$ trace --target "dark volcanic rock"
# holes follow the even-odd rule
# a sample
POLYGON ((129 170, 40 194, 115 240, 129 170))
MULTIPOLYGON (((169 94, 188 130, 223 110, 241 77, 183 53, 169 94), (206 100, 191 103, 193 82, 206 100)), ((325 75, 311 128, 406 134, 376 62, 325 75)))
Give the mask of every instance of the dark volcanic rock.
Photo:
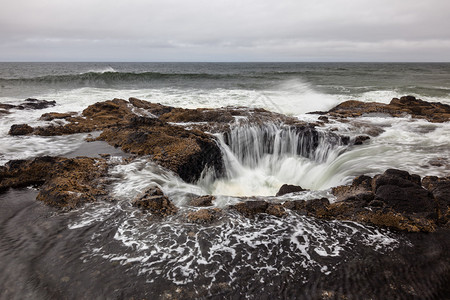
POLYGON ((450 227, 450 176, 440 178, 435 176, 427 176, 422 179, 422 185, 433 194, 434 199, 436 204, 438 208, 438 223, 443 226, 450 227))
POLYGON ((369 140, 370 138, 369 136, 361 135, 362 136, 357 136, 354 141, 354 145, 362 145, 364 141, 369 140))
POLYGON ((394 97, 389 104, 386 104, 374 102, 364 102, 352 100, 346 101, 331 109, 328 114, 335 117, 358 117, 367 114, 387 114, 397 118, 409 113, 412 117, 426 119, 431 122, 446 122, 450 120, 450 105, 444 104, 437 102, 427 102, 416 98, 412 96, 404 96, 399 99, 394 97))
POLYGON ((212 200, 213 202, 216 198, 214 196, 210 195, 204 195, 206 196, 201 196, 191 200, 190 203, 191 206, 201 207, 208 206, 212 206, 212 200))
POLYGON ((139 195, 133 200, 132 205, 139 208, 144 211, 148 211, 155 215, 160 217, 164 217, 175 214, 177 213, 178 209, 160 189, 156 187, 151 187, 141 194, 139 195))
POLYGON ((10 135, 16 136, 17 135, 27 135, 32 133, 33 132, 33 128, 27 124, 15 124, 13 125, 12 125, 8 133, 10 135))
POLYGON ((284 184, 280 187, 280 188, 276 195, 277 196, 282 196, 286 194, 298 192, 305 191, 302 187, 294 185, 284 184))
POLYGON ((350 186, 340 186, 332 188, 332 194, 337 197, 337 201, 341 201, 351 197, 356 197, 357 195, 366 193, 372 191, 372 178, 368 176, 363 175, 355 178, 350 186))
POLYGON ((42 109, 57 105, 55 101, 40 100, 32 98, 29 98, 25 100, 25 102, 17 106, 16 108, 21 109, 42 109))
MULTIPOLYGON (((349 220, 394 228, 394 229, 418 232, 419 231, 434 231, 437 223, 439 212, 437 203, 431 192, 423 188, 420 184, 420 177, 402 170, 388 169, 382 174, 377 175, 373 179, 367 176, 356 177, 351 186, 342 186, 333 188, 332 192, 338 198, 338 202, 331 204, 328 209, 328 218, 334 219, 349 220)), ((444 210, 448 207, 443 205, 444 210)))

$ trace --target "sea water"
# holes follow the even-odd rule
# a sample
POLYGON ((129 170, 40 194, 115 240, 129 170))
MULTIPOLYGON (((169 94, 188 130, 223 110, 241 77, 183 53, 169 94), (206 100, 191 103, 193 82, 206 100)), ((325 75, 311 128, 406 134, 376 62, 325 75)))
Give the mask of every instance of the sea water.
MULTIPOLYGON (((330 187, 348 183, 356 176, 378 174, 389 168, 399 168, 415 174, 445 176, 449 174, 450 156, 450 123, 432 123, 407 116, 396 118, 379 115, 350 119, 344 123, 332 121, 319 128, 319 147, 310 150, 303 141, 306 137, 279 124, 249 125, 232 124, 228 144, 221 133, 214 134, 225 161, 226 176, 217 179, 206 170, 198 183, 186 183, 175 174, 159 166, 145 156, 128 163, 121 163, 120 153, 113 153, 112 161, 120 162, 109 170, 109 200, 91 204, 67 214, 61 214, 32 201, 37 190, 11 191, 1 196, 2 235, 0 253, 5 271, 4 286, 14 281, 20 287, 7 295, 19 299, 26 293, 36 298, 59 297, 58 290, 70 291, 74 297, 105 297, 138 296, 156 298, 192 298, 219 295, 254 298, 261 294, 276 297, 322 295, 319 287, 331 289, 330 294, 341 289, 327 280, 355 287, 353 291, 360 298, 367 294, 383 300, 384 280, 359 271, 383 267, 389 272, 403 268, 422 271, 416 262, 402 263, 410 255, 422 255, 427 264, 436 267, 423 276, 439 276, 442 244, 435 241, 433 255, 400 234, 351 222, 321 221, 291 212, 281 219, 269 216, 247 219, 226 208, 242 200, 241 196, 254 196, 278 203, 288 200, 306 200, 325 197, 334 202, 330 187), (134 197, 151 185, 157 185, 180 209, 179 215, 157 222, 130 206, 134 197), (217 196, 214 206, 226 210, 217 223, 205 226, 187 222, 186 215, 198 209, 189 206, 189 200, 204 193, 217 196), (330 132, 351 138, 371 132, 378 132, 362 145, 348 145, 335 140, 330 132), (283 183, 300 185, 309 191, 281 197, 273 197, 283 183), (270 147, 264 146, 263 137, 270 137, 270 147), (137 289, 129 289, 130 281, 137 285, 137 289), (86 280, 97 273, 98 279, 86 280), (104 290, 112 282, 117 286, 104 290), (360 276, 358 281, 347 277, 360 276)), ((0 165, 12 159, 27 159, 44 155, 73 155, 82 151, 86 134, 51 137, 25 136, 9 136, 8 131, 12 124, 48 125, 38 117, 47 112, 80 112, 89 105, 109 99, 134 97, 161 104, 185 108, 234 106, 266 109, 308 122, 318 122, 318 116, 307 112, 325 111, 346 100, 374 101, 388 103, 394 97, 409 95, 428 101, 450 104, 450 64, 320 63, 0 63, 0 104, 18 104, 27 98, 57 101, 56 106, 40 110, 13 110, 0 116, 0 165)), ((436 289, 440 280, 422 286, 418 276, 405 271, 391 279, 397 290, 384 292, 395 297, 414 290, 436 289)))

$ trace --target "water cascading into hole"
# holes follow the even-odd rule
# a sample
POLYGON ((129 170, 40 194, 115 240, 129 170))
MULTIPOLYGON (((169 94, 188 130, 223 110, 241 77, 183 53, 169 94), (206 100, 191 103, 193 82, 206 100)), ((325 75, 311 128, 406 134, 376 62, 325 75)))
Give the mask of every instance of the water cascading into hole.
POLYGON ((298 185, 310 189, 319 189, 323 187, 326 178, 320 178, 320 174, 328 163, 345 151, 349 140, 331 132, 321 131, 309 126, 300 126, 269 123, 263 125, 241 124, 232 126, 230 130, 216 135, 223 154, 225 173, 223 178, 215 179, 211 176, 205 176, 200 183, 204 187, 213 194, 236 196, 266 196, 275 195, 281 185, 285 183, 298 185))

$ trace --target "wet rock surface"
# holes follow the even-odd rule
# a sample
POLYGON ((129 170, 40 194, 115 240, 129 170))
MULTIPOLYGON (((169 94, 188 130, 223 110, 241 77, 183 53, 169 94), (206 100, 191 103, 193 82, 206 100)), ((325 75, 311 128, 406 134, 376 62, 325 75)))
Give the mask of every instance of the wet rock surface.
POLYGON ((11 109, 17 109, 21 110, 30 109, 43 109, 54 106, 56 105, 56 101, 52 101, 42 100, 31 98, 30 98, 23 100, 25 101, 17 105, 11 104, 0 104, 0 109, 7 111, 11 109))
POLYGON ((436 102, 429 102, 418 99, 412 96, 406 96, 399 98, 393 98, 389 104, 386 104, 374 102, 364 102, 352 100, 346 101, 340 104, 328 111, 328 114, 333 117, 339 118, 356 117, 373 114, 386 114, 395 117, 401 117, 408 114, 415 118, 425 119, 431 122, 446 122, 450 120, 450 107, 449 105, 436 102))
POLYGON ((393 169, 388 169, 382 174, 377 175, 372 178, 367 176, 360 176, 354 179, 352 185, 336 187, 332 190, 333 194, 337 197, 338 201, 329 206, 329 217, 339 219, 345 219, 403 230, 416 232, 421 231, 429 232, 434 231, 437 225, 439 210, 437 202, 433 197, 432 192, 421 186, 421 181, 418 175, 410 174, 405 171, 393 169))
POLYGON ((266 201, 262 200, 250 200, 243 202, 239 203, 230 207, 232 209, 234 209, 244 216, 252 218, 259 214, 265 213, 266 214, 273 215, 279 217, 285 215, 284 209, 280 204, 270 203, 266 201))
POLYGON ((213 205, 213 201, 217 198, 215 196, 209 195, 206 195, 202 196, 192 199, 189 204, 192 206, 200 207, 211 206, 213 205))
POLYGON ((177 213, 178 209, 161 190, 157 187, 151 187, 139 195, 133 200, 132 205, 140 209, 145 212, 149 212, 154 215, 160 217, 166 217, 177 213))
POLYGON ((8 134, 14 136, 21 135, 25 135, 30 134, 33 132, 33 128, 27 124, 15 124, 11 126, 11 127, 8 134))
POLYGON ((286 194, 298 192, 305 191, 302 187, 294 185, 284 184, 280 187, 280 188, 276 195, 277 196, 282 196, 286 194))
POLYGON ((191 212, 187 215, 187 217, 188 221, 192 223, 203 224, 210 224, 218 220, 223 213, 223 211, 219 208, 212 208, 208 209, 201 209, 197 211, 191 212))
POLYGON ((101 196, 108 194, 100 182, 100 178, 106 175, 107 167, 105 160, 81 157, 70 159, 59 157, 40 157, 32 160, 16 160, 8 162, 5 166, 0 168, 0 191, 5 191, 9 188, 16 188, 29 186, 31 185, 40 186, 36 199, 43 202, 48 205, 62 209, 72 209, 88 202, 94 202, 101 196))
POLYGON ((259 214, 270 214, 276 216, 281 216, 285 215, 284 209, 296 211, 301 214, 328 220, 347 220, 389 228, 402 231, 417 232, 433 232, 439 227, 449 227, 450 178, 426 177, 422 181, 424 186, 421 186, 421 179, 418 175, 410 174, 405 171, 394 169, 388 169, 382 174, 371 177, 363 175, 355 178, 351 185, 334 187, 331 192, 338 198, 336 202, 330 203, 327 198, 315 199, 306 201, 302 200, 286 200, 282 205, 264 200, 247 200, 230 207, 247 217, 252 218, 259 214))

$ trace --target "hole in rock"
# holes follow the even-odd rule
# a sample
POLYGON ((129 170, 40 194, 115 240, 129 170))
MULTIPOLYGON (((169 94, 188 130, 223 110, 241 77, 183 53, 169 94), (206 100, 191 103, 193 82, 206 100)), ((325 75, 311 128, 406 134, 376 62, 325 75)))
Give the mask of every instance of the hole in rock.
POLYGON ((199 182, 200 186, 210 194, 232 196, 274 196, 283 184, 289 184, 298 185, 306 189, 319 190, 328 188, 336 184, 332 163, 341 154, 345 151, 347 141, 338 135, 328 131, 320 131, 312 127, 304 126, 285 126, 273 124, 266 124, 262 125, 246 125, 232 128, 227 132, 216 135, 223 154, 224 166, 224 177, 216 178, 211 171, 207 171, 199 182))

